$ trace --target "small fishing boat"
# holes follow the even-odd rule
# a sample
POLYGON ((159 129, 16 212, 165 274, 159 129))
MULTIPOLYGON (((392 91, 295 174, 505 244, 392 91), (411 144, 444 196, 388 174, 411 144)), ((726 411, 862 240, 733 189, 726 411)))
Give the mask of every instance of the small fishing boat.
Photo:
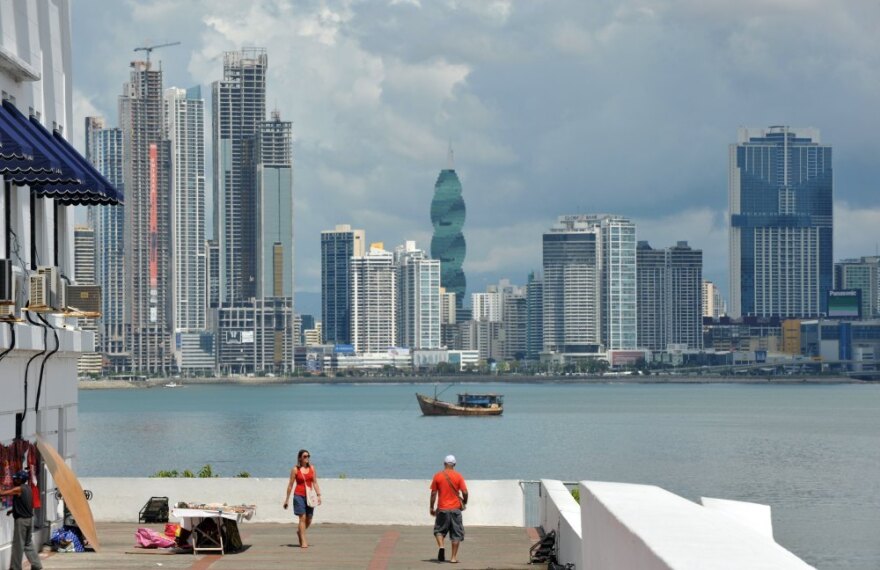
POLYGON ((434 398, 417 393, 416 396, 423 414, 427 416, 494 416, 501 415, 503 411, 503 395, 495 394, 458 394, 457 403, 446 402, 436 398, 436 393, 434 398))
POLYGON ((164 385, 164 387, 169 388, 173 388, 182 387, 183 385, 173 381, 170 382, 164 385))

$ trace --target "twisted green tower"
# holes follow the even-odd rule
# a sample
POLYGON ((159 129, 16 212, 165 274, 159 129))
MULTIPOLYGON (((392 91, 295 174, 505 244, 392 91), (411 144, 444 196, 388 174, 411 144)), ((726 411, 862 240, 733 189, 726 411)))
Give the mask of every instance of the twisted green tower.
POLYGON ((465 219, 466 209, 462 194, 462 187, 452 163, 452 151, 450 147, 448 168, 441 171, 435 184, 434 196, 431 205, 431 219, 434 231, 431 243, 431 257, 441 261, 441 285, 448 292, 454 292, 456 296, 456 307, 462 308, 466 289, 466 279, 462 267, 466 252, 466 245, 462 230, 465 219))

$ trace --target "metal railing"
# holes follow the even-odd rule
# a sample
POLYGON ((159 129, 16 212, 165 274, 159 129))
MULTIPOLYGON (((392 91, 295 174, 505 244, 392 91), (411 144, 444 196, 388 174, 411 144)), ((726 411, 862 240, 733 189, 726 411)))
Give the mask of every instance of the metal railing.
MULTIPOLYGON (((539 480, 520 480, 519 483, 523 493, 524 503, 524 525, 528 528, 532 528, 540 526, 540 510, 541 484, 539 480)), ((578 484, 576 481, 563 481, 562 483, 570 490, 576 489, 578 484)))

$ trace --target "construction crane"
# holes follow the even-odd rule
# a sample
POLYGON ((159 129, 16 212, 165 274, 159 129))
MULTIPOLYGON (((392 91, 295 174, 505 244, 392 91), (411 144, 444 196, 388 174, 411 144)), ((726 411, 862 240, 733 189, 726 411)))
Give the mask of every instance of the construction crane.
POLYGON ((149 65, 150 61, 150 56, 152 51, 159 48, 173 46, 182 44, 177 40, 176 42, 164 43, 162 44, 146 46, 134 48, 134 52, 142 51, 146 52, 146 61, 149 65))

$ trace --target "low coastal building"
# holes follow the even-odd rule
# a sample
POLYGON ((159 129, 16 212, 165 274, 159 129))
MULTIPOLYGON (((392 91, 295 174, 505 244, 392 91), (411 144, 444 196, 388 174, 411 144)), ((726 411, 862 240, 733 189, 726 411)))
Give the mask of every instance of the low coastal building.
MULTIPOLYGON (((52 476, 33 448, 38 437, 55 448, 66 463, 75 465, 77 456, 77 361, 83 353, 94 351, 94 331, 83 332, 70 309, 74 297, 69 284, 75 284, 74 238, 74 205, 119 204, 123 197, 69 144, 73 134, 72 65, 69 3, 65 0, 0 2, 0 89, 3 101, 0 110, 0 215, 0 445, 5 460, 0 465, 0 482, 9 482, 10 471, 27 467, 42 504, 36 515, 34 543, 43 544, 60 521, 52 476)), ((0 568, 10 567, 13 517, 0 516, 0 568)), ((82 305, 84 290, 76 294, 76 305, 82 305)))

